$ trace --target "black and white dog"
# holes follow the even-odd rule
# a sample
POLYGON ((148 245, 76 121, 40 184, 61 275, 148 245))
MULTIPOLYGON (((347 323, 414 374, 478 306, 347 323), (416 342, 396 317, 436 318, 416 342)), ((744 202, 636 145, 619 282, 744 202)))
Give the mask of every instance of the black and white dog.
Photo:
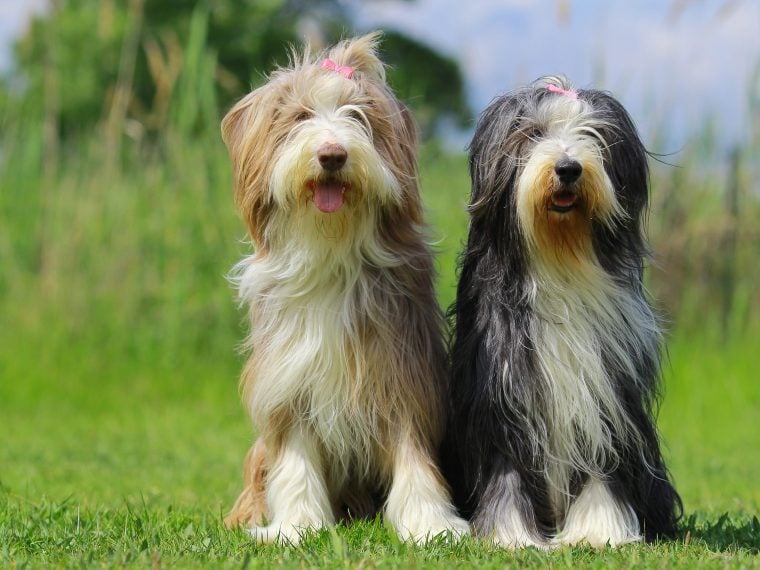
POLYGON ((641 223, 648 203, 648 156, 625 109, 609 94, 595 90, 573 90, 565 78, 549 77, 495 99, 481 117, 470 149, 471 194, 469 239, 461 263, 457 299, 452 311, 456 324, 452 346, 451 402, 454 407, 449 433, 451 478, 463 509, 471 518, 476 533, 509 547, 589 543, 597 547, 674 535, 682 506, 662 460, 653 414, 658 385, 661 333, 642 283, 643 262, 648 252, 641 223))

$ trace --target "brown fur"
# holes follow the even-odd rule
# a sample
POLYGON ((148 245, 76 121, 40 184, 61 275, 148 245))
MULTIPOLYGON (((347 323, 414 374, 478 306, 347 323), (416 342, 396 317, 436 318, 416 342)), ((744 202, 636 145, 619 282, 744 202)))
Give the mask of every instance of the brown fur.
MULTIPOLYGON (((379 268, 363 264, 361 286, 345 286, 351 317, 350 334, 344 335, 341 366, 351 380, 342 412, 360 434, 372 434, 362 452, 368 459, 335 457, 327 448, 322 453, 323 466, 336 517, 372 515, 377 509, 399 466, 425 470, 445 495, 446 486, 436 467, 437 449, 442 437, 446 372, 446 358, 442 336, 443 319, 434 295, 432 256, 421 232, 423 211, 417 185, 416 130, 409 111, 397 100, 385 83, 384 67, 375 54, 377 34, 342 43, 316 58, 295 56, 290 68, 274 71, 268 83, 241 100, 224 119, 221 132, 232 157, 237 203, 246 222, 259 260, 273 254, 273 219, 288 219, 295 230, 314 219, 325 226, 319 239, 335 240, 337 248, 352 242, 355 226, 368 220, 376 227, 377 241, 399 261, 394 266, 379 268), (400 189, 400 203, 373 204, 367 188, 355 187, 337 214, 303 213, 309 205, 308 186, 284 212, 268 196, 275 155, 294 124, 310 113, 309 91, 325 72, 318 63, 323 57, 357 68, 351 81, 345 84, 344 102, 360 106, 371 129, 374 148, 393 173, 400 189), (351 461, 346 481, 335 461, 351 461)), ((296 425, 308 426, 309 408, 308 396, 281 403, 263 401, 257 394, 263 383, 277 382, 267 371, 280 355, 271 351, 264 323, 277 322, 266 300, 270 291, 262 290, 260 302, 251 302, 252 333, 247 344, 252 352, 241 375, 242 396, 260 430, 258 439, 246 456, 245 487, 226 520, 228 525, 256 524, 269 515, 266 495, 268 470, 279 455, 287 433, 296 425)), ((347 275, 336 270, 334 283, 343 283, 347 275)))
POLYGON ((266 500, 266 480, 268 469, 267 449, 263 439, 258 439, 246 454, 243 467, 244 489, 235 502, 230 512, 224 519, 225 525, 229 528, 243 525, 248 526, 262 524, 269 519, 270 515, 266 500))
POLYGON ((594 258, 592 239, 592 223, 595 216, 604 215, 614 208, 600 191, 600 182, 596 180, 587 181, 588 175, 576 189, 578 197, 573 210, 565 213, 558 213, 551 210, 552 196, 554 192, 562 189, 553 172, 553 164, 548 164, 536 181, 533 197, 533 214, 535 222, 531 230, 538 249, 536 253, 543 257, 554 266, 568 266, 573 267, 586 264, 588 259, 594 258))

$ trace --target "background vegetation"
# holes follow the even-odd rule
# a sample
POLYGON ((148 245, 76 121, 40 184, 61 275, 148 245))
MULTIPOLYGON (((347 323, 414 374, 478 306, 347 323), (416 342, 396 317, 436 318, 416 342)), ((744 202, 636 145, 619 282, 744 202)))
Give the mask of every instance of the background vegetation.
MULTIPOLYGON (((218 136, 218 121, 227 103, 262 79, 248 71, 269 69, 304 22, 317 21, 328 40, 345 24, 331 2, 303 3, 278 1, 246 3, 248 12, 230 17, 230 3, 68 0, 37 21, 18 47, 16 64, 0 93, 0 565, 181 565, 392 566, 456 564, 560 566, 755 565, 760 547, 760 435, 760 368, 758 364, 760 207, 756 185, 760 128, 748 144, 723 156, 708 122, 681 156, 666 158, 679 166, 654 165, 651 234, 656 263, 649 276, 652 291, 670 322, 669 361, 665 368, 665 397, 660 419, 672 469, 687 508, 682 537, 675 543, 599 553, 581 547, 552 553, 500 551, 470 540, 452 546, 440 541, 423 549, 399 544, 378 520, 315 535, 298 548, 252 546, 244 534, 223 531, 220 518, 239 491, 241 461, 252 434, 237 397, 238 345, 245 329, 224 274, 248 250, 242 225, 233 209, 228 159, 218 136)), ((455 258, 466 230, 465 203, 469 187, 464 156, 445 154, 432 138, 422 148, 422 185, 433 233, 439 244, 440 298, 444 306, 453 299, 455 258)), ((435 132, 434 118, 444 109, 463 120, 468 116, 456 64, 399 34, 390 34, 386 54, 398 63, 390 79, 423 118, 426 135, 435 132), (454 99, 436 99, 436 77, 417 73, 422 69, 444 69, 461 87, 454 99)))

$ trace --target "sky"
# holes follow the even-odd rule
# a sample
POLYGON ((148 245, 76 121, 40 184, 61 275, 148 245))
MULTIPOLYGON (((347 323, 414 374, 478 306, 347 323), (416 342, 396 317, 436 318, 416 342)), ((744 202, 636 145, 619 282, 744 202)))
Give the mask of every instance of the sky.
POLYGON ((46 3, 44 0, 0 0, 0 70, 6 70, 9 66, 11 59, 11 51, 13 40, 24 31, 30 16, 35 11, 41 10, 46 3))
POLYGON ((630 111, 643 133, 651 138, 664 126, 670 136, 656 152, 676 152, 709 115, 715 120, 724 146, 745 142, 749 135, 749 95, 751 83, 760 99, 760 0, 513 0, 417 0, 410 2, 394 0, 367 2, 345 0, 355 11, 359 28, 389 27, 397 29, 435 46, 461 63, 466 76, 469 99, 476 114, 482 111, 494 96, 544 75, 565 74, 578 87, 595 87, 612 91, 630 111))
MULTIPOLYGON (((721 141, 726 147, 746 141, 749 135, 750 109, 748 102, 751 88, 760 99, 760 0, 373 0, 340 0, 362 31, 383 27, 400 30, 439 49, 460 62, 466 79, 468 97, 474 112, 479 114, 494 96, 547 74, 566 74, 577 87, 594 87, 610 90, 627 106, 646 138, 652 140, 660 130, 670 134, 654 152, 677 152, 709 115, 717 123, 721 141)), ((0 70, 9 67, 11 41, 24 30, 29 14, 45 5, 45 0, 0 0, 0 70)))

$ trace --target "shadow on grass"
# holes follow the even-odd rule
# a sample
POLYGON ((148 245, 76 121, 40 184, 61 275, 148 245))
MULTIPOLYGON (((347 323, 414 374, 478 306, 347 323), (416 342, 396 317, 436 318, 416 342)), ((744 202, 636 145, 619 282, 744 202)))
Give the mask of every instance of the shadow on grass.
POLYGON ((694 514, 690 515, 681 526, 685 544, 700 542, 713 551, 734 551, 739 549, 748 551, 753 554, 760 553, 760 521, 756 515, 747 520, 732 520, 728 513, 724 513, 714 522, 694 514))

